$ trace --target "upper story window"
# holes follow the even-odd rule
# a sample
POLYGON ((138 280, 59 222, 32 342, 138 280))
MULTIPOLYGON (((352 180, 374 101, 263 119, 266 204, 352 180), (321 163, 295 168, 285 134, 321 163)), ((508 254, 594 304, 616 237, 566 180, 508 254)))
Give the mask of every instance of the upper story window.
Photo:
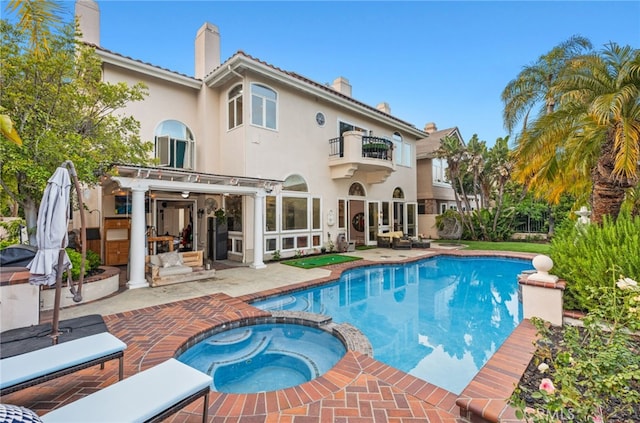
POLYGON ((229 92, 228 97, 228 129, 232 129, 243 124, 243 88, 241 84, 234 86, 229 92))
POLYGON ((347 122, 341 121, 339 123, 339 135, 342 136, 344 132, 351 131, 359 131, 363 133, 367 133, 366 129, 362 128, 358 126, 347 122))
POLYGON ((161 123, 156 130, 155 135, 155 156, 160 161, 159 165, 173 168, 194 170, 194 156, 195 144, 194 137, 190 129, 184 123, 174 120, 166 120, 161 123))
POLYGON ((404 166, 410 167, 412 162, 412 145, 404 141, 402 137, 398 132, 394 132, 392 138, 393 143, 394 145, 393 156, 396 164, 404 166))
POLYGON ((265 86, 257 84, 251 84, 251 124, 271 129, 276 129, 277 105, 277 95, 275 91, 265 86))
POLYGON ((392 195, 394 199, 405 199, 403 190, 400 187, 396 187, 393 192, 393 195, 392 195))
POLYGON ((449 181, 447 177, 447 163, 445 159, 439 158, 432 158, 432 182, 435 184, 449 184, 449 181))

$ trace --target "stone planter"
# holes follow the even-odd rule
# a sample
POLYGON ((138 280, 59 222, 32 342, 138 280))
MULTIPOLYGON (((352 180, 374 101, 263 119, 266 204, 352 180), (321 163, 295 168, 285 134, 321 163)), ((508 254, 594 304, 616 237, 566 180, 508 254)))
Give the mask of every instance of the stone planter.
MULTIPOLYGON (((119 289, 119 279, 120 269, 116 267, 105 266, 101 266, 104 272, 85 279, 82 288, 82 301, 78 303, 73 301, 73 297, 68 288, 63 286, 62 290, 61 303, 61 308, 77 305, 84 304, 116 293, 119 289)), ((40 296, 40 311, 52 310, 55 296, 55 287, 47 287, 42 289, 40 296)))

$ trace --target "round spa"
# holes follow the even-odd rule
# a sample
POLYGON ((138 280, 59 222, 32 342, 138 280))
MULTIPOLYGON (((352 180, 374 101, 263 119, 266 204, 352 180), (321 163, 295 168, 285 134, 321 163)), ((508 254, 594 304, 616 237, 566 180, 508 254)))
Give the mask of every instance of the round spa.
POLYGON ((312 327, 297 324, 279 323, 267 323, 240 327, 221 332, 205 339, 187 350, 179 356, 178 360, 212 376, 213 380, 212 390, 229 393, 253 393, 283 389, 309 381, 323 374, 332 368, 346 354, 346 348, 340 340, 328 332, 312 327))

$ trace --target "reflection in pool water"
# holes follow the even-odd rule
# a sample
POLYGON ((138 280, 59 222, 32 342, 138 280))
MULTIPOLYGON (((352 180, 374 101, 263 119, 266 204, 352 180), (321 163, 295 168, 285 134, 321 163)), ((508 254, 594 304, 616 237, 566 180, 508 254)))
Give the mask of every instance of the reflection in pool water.
POLYGON ((371 341, 376 359, 450 391, 459 394, 511 333, 522 318, 521 304, 518 299, 517 275, 523 271, 532 269, 531 261, 489 257, 448 257, 441 256, 403 265, 384 265, 354 269, 344 273, 339 282, 317 288, 253 303, 253 305, 266 310, 297 310, 325 314, 338 323, 348 322, 360 329, 371 341))
POLYGON ((218 333, 198 343, 179 356, 178 360, 208 374, 213 377, 212 389, 219 392, 236 393, 251 393, 283 389, 309 381, 327 372, 345 355, 346 349, 340 340, 329 333, 317 328, 300 325, 269 323, 238 327, 218 333))

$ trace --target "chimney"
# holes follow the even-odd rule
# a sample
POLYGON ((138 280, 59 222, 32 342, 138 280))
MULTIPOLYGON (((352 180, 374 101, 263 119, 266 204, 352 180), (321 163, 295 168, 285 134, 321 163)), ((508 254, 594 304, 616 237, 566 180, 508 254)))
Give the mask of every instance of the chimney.
POLYGON ((428 133, 432 133, 438 130, 437 129, 435 122, 431 122, 426 124, 425 123, 424 131, 428 133))
POLYGON ((220 65, 220 35, 217 26, 206 22, 198 31, 195 40, 195 70, 194 74, 195 78, 202 79, 220 65))
POLYGON ((333 81, 332 88, 337 91, 344 95, 351 97, 352 93, 352 88, 347 79, 343 77, 338 77, 333 81))
POLYGON ((381 103, 380 103, 375 107, 379 110, 387 114, 391 114, 391 110, 390 106, 387 102, 383 102, 381 103))
POLYGON ((80 39, 81 41, 99 46, 100 44, 100 13, 98 4, 93 0, 77 0, 75 6, 75 15, 79 22, 79 30, 82 35, 80 39))

